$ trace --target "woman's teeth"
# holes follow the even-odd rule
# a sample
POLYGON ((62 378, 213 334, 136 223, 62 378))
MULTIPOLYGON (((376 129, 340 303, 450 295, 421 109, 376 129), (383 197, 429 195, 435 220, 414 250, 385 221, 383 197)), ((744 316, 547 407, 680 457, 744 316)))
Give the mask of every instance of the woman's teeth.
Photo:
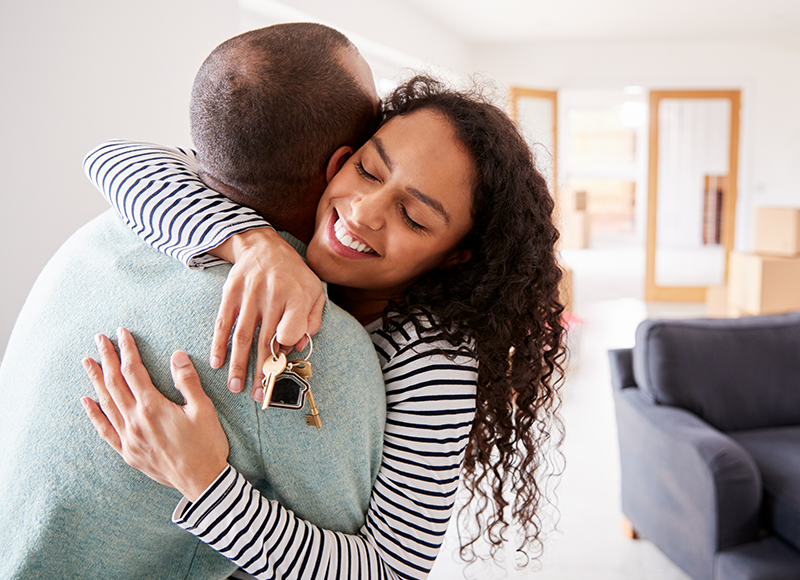
POLYGON ((352 249, 362 253, 371 254, 375 254, 374 250, 365 244, 354 239, 347 233, 345 227, 339 218, 334 225, 335 236, 342 244, 352 249))

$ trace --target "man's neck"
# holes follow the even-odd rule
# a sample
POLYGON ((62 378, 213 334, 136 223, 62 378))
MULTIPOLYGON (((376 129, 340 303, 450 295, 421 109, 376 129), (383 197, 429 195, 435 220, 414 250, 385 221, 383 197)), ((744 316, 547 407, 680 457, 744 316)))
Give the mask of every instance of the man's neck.
POLYGON ((277 230, 286 231, 307 246, 314 234, 314 216, 281 216, 272 208, 265 208, 253 203, 252 196, 200 169, 199 176, 205 185, 236 203, 249 208, 257 212, 277 230))

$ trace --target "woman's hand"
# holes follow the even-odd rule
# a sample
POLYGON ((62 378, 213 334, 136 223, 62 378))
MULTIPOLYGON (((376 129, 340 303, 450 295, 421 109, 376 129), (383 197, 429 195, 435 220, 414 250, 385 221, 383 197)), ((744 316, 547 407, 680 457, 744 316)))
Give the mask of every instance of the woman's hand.
POLYGON ((211 368, 220 368, 225 361, 228 339, 234 326, 228 385, 233 393, 243 389, 251 346, 256 326, 261 323, 258 343, 256 371, 252 397, 259 401, 263 395, 260 386, 263 375, 261 369, 270 352, 270 342, 276 334, 279 345, 295 346, 299 352, 305 345, 305 334, 314 335, 319 330, 325 299, 321 281, 309 268, 297 252, 273 229, 261 228, 234 235, 210 253, 234 264, 225 283, 222 300, 215 325, 211 356, 211 368))
POLYGON ((177 488, 188 500, 193 501, 217 478, 227 465, 229 445, 212 403, 203 390, 196 372, 187 354, 181 351, 174 352, 171 361, 171 371, 176 387, 184 396, 186 403, 183 407, 166 399, 154 386, 141 360, 133 338, 127 330, 120 328, 118 334, 121 363, 110 340, 101 334, 96 337, 102 368, 94 360, 87 358, 82 361, 95 388, 100 404, 87 397, 81 399, 87 414, 101 437, 131 465, 159 483, 177 488))

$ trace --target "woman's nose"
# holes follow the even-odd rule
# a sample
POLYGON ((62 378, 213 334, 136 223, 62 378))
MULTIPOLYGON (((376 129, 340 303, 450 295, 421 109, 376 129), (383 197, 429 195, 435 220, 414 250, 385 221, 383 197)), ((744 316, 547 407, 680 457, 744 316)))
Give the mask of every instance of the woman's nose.
POLYGON ((382 227, 385 220, 387 209, 387 203, 385 195, 380 191, 366 193, 356 197, 351 200, 351 218, 356 224, 371 229, 376 230, 382 227))

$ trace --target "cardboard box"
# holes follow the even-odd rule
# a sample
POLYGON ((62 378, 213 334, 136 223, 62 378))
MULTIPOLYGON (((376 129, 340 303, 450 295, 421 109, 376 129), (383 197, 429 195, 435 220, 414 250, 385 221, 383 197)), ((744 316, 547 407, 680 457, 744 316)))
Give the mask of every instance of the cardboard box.
POLYGON ((800 255, 800 208, 757 208, 756 213, 755 236, 755 253, 790 257, 800 255))
POLYGON ((713 318, 725 318, 730 316, 730 311, 728 305, 728 288, 726 284, 721 286, 711 286, 706 289, 706 316, 713 318))
POLYGON ((746 315, 770 314, 800 310, 800 257, 788 258, 747 253, 731 252, 730 257, 728 287, 728 311, 746 315))
POLYGON ((572 209, 579 211, 586 210, 587 208, 587 192, 584 190, 579 190, 574 192, 574 201, 572 209))
POLYGON ((561 247, 564 249, 583 249, 589 247, 590 227, 589 216, 587 211, 583 210, 581 211, 566 211, 562 213, 561 220, 561 247))
POLYGON ((573 274, 571 268, 561 263, 561 267, 563 274, 559 286, 559 297, 567 312, 573 312, 573 274))

